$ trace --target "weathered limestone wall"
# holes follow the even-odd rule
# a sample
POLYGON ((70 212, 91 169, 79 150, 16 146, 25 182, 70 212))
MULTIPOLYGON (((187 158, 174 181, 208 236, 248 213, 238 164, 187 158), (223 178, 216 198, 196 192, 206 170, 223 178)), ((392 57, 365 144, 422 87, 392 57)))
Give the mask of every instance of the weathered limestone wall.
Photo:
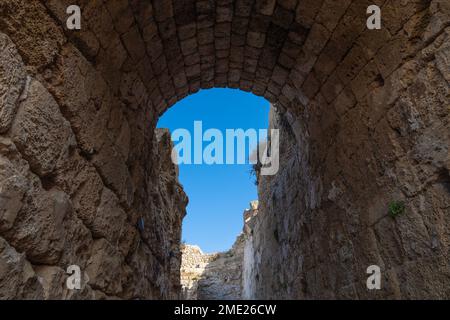
POLYGON ((0 278, 0 298, 178 298, 180 256, 179 247, 181 223, 187 200, 177 180, 177 173, 170 160, 170 138, 167 132, 154 132, 155 118, 146 90, 134 65, 132 54, 123 49, 119 35, 113 29, 101 45, 92 33, 82 33, 90 47, 68 36, 57 20, 60 1, 38 1, 0 1, 0 278), (79 291, 66 291, 66 267, 77 264, 88 277, 83 277, 83 289, 79 291), (102 55, 112 43, 116 43, 114 51, 115 60, 92 59, 92 54, 102 55))
MULTIPOLYGON (((347 76, 356 70, 346 68, 345 64, 337 67, 331 78, 335 89, 328 91, 330 79, 322 85, 317 80, 305 105, 299 105, 297 120, 287 114, 272 117, 271 125, 281 129, 281 170, 275 177, 260 177, 259 194, 260 202, 259 211, 253 231, 253 282, 249 298, 363 298, 450 298, 450 292, 450 196, 450 162, 449 85, 450 29, 442 29, 434 35, 417 33, 420 26, 434 20, 427 9, 417 13, 402 27, 395 28, 398 34, 382 48, 377 56, 361 66, 359 75, 351 82, 347 76), (382 290, 368 291, 366 268, 371 265, 380 265, 382 273, 382 290), (394 218, 389 215, 389 203, 402 200, 406 206, 405 212, 394 218), (329 98, 328 94, 341 91, 336 99, 329 98), (425 38, 422 45, 416 37, 425 38)), ((351 50, 350 56, 359 55, 361 60, 370 53, 366 47, 351 50)))
POLYGON ((231 249, 226 252, 211 254, 204 254, 198 246, 184 245, 182 249, 182 263, 181 274, 182 298, 189 300, 236 300, 242 298, 242 265, 244 250, 244 236, 242 233, 236 240, 231 249))
POLYGON ((207 266, 216 256, 216 254, 207 254, 203 253, 199 246, 194 245, 190 245, 184 244, 181 246, 182 260, 180 273, 181 285, 181 299, 186 300, 198 300, 198 284, 207 266))
POLYGON ((169 298, 175 296, 179 228, 186 198, 171 175, 160 174, 170 161, 161 162, 154 131, 158 117, 174 103, 201 88, 224 87, 239 88, 267 98, 279 109, 284 143, 291 142, 289 153, 282 153, 281 171, 274 178, 261 178, 260 230, 254 234, 256 258, 255 291, 258 297, 278 298, 328 298, 449 297, 449 121, 449 63, 450 5, 448 0, 187 0, 183 1, 95 0, 0 0, 0 153, 1 157, 0 258, 17 264, 0 263, 0 292, 6 297, 66 297, 58 283, 67 264, 77 264, 89 274, 90 284, 77 297, 169 298), (383 267, 383 290, 371 293, 365 288, 366 268, 373 263, 383 267), (82 31, 70 31, 65 27, 67 6, 77 3, 82 8, 82 31), (366 7, 375 3, 382 8, 382 30, 366 29, 366 7), (406 213, 393 219, 386 214, 389 203, 400 200, 406 203, 406 213), (135 227, 141 217, 145 218, 143 233, 135 227))
POLYGON ((247 300, 250 299, 254 299, 256 295, 256 286, 258 278, 260 253, 259 255, 257 244, 255 238, 259 238, 259 235, 254 235, 255 230, 258 230, 257 225, 259 221, 258 213, 259 201, 254 201, 250 203, 250 208, 244 212, 244 226, 243 230, 244 240, 244 248, 242 262, 242 298, 247 300))
POLYGON ((203 274, 198 283, 198 298, 205 300, 236 300, 241 299, 242 285, 242 268, 244 241, 243 235, 241 233, 237 238, 231 249, 225 252, 218 253, 214 259, 207 265, 203 274))

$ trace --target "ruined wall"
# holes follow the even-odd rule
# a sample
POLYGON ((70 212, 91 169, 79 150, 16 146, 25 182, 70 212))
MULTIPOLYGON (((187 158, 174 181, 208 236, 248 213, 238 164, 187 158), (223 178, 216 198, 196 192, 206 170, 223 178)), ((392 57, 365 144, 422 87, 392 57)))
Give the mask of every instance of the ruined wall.
POLYGON ((310 88, 304 104, 298 104, 297 119, 287 113, 273 116, 271 125, 281 129, 281 170, 275 177, 260 177, 259 194, 260 202, 258 218, 253 229, 253 287, 249 295, 253 298, 362 298, 450 298, 450 214, 450 162, 449 85, 450 29, 438 23, 438 10, 448 10, 448 4, 433 2, 420 7, 404 7, 402 24, 389 25, 384 39, 360 40, 359 45, 352 48, 344 60, 326 80, 319 72, 328 62, 319 58, 304 86, 310 88), (381 290, 368 291, 366 268, 371 265, 380 265, 382 274, 381 290), (405 211, 396 217, 390 216, 389 205, 400 200, 405 204, 405 211))
POLYGON ((182 284, 182 298, 189 300, 236 300, 242 298, 242 266, 244 246, 244 236, 242 233, 236 240, 231 249, 227 251, 213 254, 204 254, 198 246, 184 245, 182 251, 181 286, 182 284))
POLYGON ((205 300, 234 300, 241 299, 242 285, 242 271, 243 251, 244 239, 242 234, 237 237, 237 238, 231 249, 225 252, 218 253, 214 259, 208 263, 198 283, 198 298, 205 300))
POLYGON ((255 235, 255 229, 258 233, 258 225, 260 220, 258 215, 259 211, 258 209, 259 205, 259 201, 254 201, 250 203, 250 208, 244 212, 244 226, 243 230, 244 244, 242 262, 242 298, 247 300, 256 298, 256 286, 258 282, 259 275, 258 275, 260 264, 259 266, 260 260, 259 243, 255 240, 259 238, 259 235, 255 235))
POLYGON ((0 1, 0 275, 0 298, 173 298, 178 296, 180 255, 179 246, 181 224, 187 200, 177 180, 176 171, 170 160, 170 139, 167 132, 154 132, 155 117, 145 88, 134 65, 132 53, 124 49, 117 30, 111 28, 108 39, 99 40, 88 31, 82 36, 86 42, 71 41, 59 23, 57 16, 65 13, 65 6, 58 7, 58 1, 46 1, 47 8, 39 1, 8 1, 0 1), (83 288, 79 291, 66 290, 66 267, 78 264, 83 274, 83 288), (114 46, 115 60, 92 59, 93 55, 101 54, 114 46))
POLYGON ((181 284, 181 299, 186 300, 198 300, 198 284, 203 274, 208 263, 213 260, 216 256, 216 254, 207 254, 203 253, 199 246, 193 245, 182 244, 181 247, 182 258, 180 274, 181 284))

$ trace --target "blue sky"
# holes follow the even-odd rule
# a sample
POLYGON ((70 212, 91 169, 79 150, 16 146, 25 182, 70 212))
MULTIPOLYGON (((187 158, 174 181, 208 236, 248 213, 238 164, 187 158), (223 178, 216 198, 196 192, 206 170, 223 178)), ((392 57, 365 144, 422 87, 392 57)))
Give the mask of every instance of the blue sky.
MULTIPOLYGON (((249 206, 249 202, 257 199, 257 190, 250 172, 251 166, 247 164, 243 165, 188 165, 180 164, 180 181, 189 198, 189 204, 187 208, 187 215, 183 223, 183 232, 182 239, 188 243, 199 245, 205 253, 229 250, 243 226, 242 212, 249 206)), ((215 88, 201 91, 182 100, 168 110, 160 119, 157 126, 161 128, 169 128, 171 132, 176 129, 181 128, 188 129, 193 137, 194 121, 202 121, 204 131, 210 128, 219 129, 225 138, 225 129, 267 129, 268 123, 269 104, 265 99, 240 90, 215 88)))

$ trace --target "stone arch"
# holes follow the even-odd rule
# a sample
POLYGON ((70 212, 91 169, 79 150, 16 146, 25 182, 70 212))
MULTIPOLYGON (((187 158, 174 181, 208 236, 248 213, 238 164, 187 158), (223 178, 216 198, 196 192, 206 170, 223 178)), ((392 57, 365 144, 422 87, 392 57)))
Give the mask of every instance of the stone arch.
MULTIPOLYGON (((366 31, 366 8, 370 2, 334 1, 253 1, 249 0, 225 1, 184 1, 121 1, 117 3, 98 1, 80 1, 83 13, 83 29, 79 32, 66 32, 86 58, 95 63, 113 89, 119 90, 115 72, 122 69, 139 70, 140 77, 150 96, 153 107, 159 114, 187 95, 202 89, 217 87, 238 88, 262 96, 286 109, 293 102, 307 104, 324 84, 336 90, 326 98, 332 101, 340 91, 341 77, 347 82, 357 75, 342 69, 342 77, 336 75, 327 82, 332 72, 354 47, 355 60, 360 59, 358 69, 366 64, 380 47, 390 38, 386 30, 376 44, 369 44, 368 37, 375 32, 366 31)), ((65 5, 46 0, 45 6, 59 19, 61 25, 66 20, 65 5)), ((404 13, 412 15, 422 8, 417 3, 413 9, 402 8, 403 12, 394 12, 400 17, 404 13)), ((393 25, 392 33, 398 32, 393 25)))
POLYGON ((225 86, 250 91, 273 102, 279 113, 271 123, 295 134, 284 145, 286 168, 260 192, 269 200, 262 204, 271 220, 261 221, 261 230, 278 236, 266 243, 267 247, 281 249, 273 257, 262 256, 261 265, 256 266, 258 297, 296 298, 375 297, 424 297, 432 291, 435 297, 448 297, 448 200, 448 111, 445 107, 448 96, 449 7, 446 0, 338 0, 151 0, 78 0, 0 1, 1 62, 11 68, 10 77, 0 77, 8 99, 0 108, 0 152, 3 168, 2 186, 21 201, 8 204, 8 215, 0 218, 1 249, 15 256, 25 252, 18 267, 9 271, 21 277, 6 296, 72 297, 72 293, 52 291, 52 283, 61 281, 66 265, 74 261, 88 271, 91 280, 83 292, 86 297, 167 298, 176 296, 177 282, 179 229, 186 199, 174 176, 176 169, 162 159, 171 144, 166 133, 153 131, 158 117, 178 100, 203 88, 225 86), (364 267, 374 263, 382 265, 389 286, 376 293, 366 292, 364 267), (65 29, 66 6, 76 3, 82 8, 82 30, 72 31, 65 29), (374 3, 382 7, 383 25, 382 30, 366 30, 366 8, 374 3), (404 199, 411 215, 398 222, 386 216, 388 203, 404 199), (285 252, 294 252, 299 259, 285 257, 285 252), (30 235, 28 225, 33 225, 37 231, 30 235), (45 280, 39 285, 36 274, 45 280), (430 149, 428 140, 438 147, 430 149), (40 211, 42 219, 31 213, 40 211), (108 223, 112 215, 117 223, 108 223), (47 248, 40 240, 49 240, 47 248), (174 190, 175 197, 165 198, 174 190))

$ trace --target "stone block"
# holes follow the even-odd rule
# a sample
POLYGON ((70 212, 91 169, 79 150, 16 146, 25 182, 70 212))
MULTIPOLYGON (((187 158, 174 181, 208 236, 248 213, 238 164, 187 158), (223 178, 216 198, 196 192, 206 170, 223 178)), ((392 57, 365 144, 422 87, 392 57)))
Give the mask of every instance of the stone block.
MULTIPOLYGON (((252 11, 253 0, 236 0, 235 5, 235 15, 239 17, 249 17, 252 11)), ((234 17, 233 21, 235 19, 234 17)))
POLYGON ((264 15, 268 16, 272 15, 275 9, 276 4, 276 0, 256 0, 255 6, 256 12, 260 13, 264 15))
POLYGON ((44 299, 44 291, 42 286, 30 263, 26 259, 24 254, 19 253, 4 239, 0 237, 0 283, 2 284, 0 292, 0 299, 44 299))
POLYGON ((60 112, 57 103, 44 87, 37 80, 32 80, 26 93, 26 98, 21 103, 11 130, 12 139, 20 151, 27 159, 33 171, 42 177, 51 174, 55 167, 57 162, 67 149, 73 147, 75 143, 74 137, 69 124, 63 117, 60 112))
POLYGON ((351 81, 361 70, 368 62, 365 54, 363 50, 358 46, 354 46, 344 59, 338 66, 336 71, 340 79, 343 83, 345 85, 351 81))
POLYGON ((126 33, 122 36, 122 39, 125 46, 131 57, 137 62, 141 60, 144 56, 146 52, 144 43, 139 31, 137 27, 135 26, 132 28, 126 33))
POLYGON ((312 27, 305 43, 305 49, 312 52, 316 54, 319 54, 325 46, 331 34, 327 29, 320 24, 316 23, 312 27))
POLYGON ((177 27, 177 33, 180 40, 185 40, 195 36, 197 31, 197 27, 196 23, 190 23, 185 25, 177 27))
POLYGON ((197 39, 195 38, 190 38, 192 39, 185 40, 180 42, 180 44, 181 50, 184 56, 187 56, 197 51, 197 39))
POLYGON ((173 17, 174 14, 173 5, 172 1, 158 0, 154 0, 153 3, 153 11, 155 19, 157 22, 161 22, 173 17))
POLYGON ((257 32, 251 32, 251 31, 247 33, 247 44, 250 46, 257 48, 262 48, 264 45, 266 36, 265 35, 265 34, 257 32))
POLYGON ((285 29, 288 29, 291 25, 294 20, 294 12, 291 10, 286 9, 281 6, 277 6, 274 11, 272 18, 272 22, 277 25, 285 29))
POLYGON ((8 130, 15 115, 21 94, 25 87, 26 81, 26 73, 24 65, 20 56, 18 53, 16 48, 9 37, 2 33, 0 33, 0 134, 8 130))
POLYGON ((124 259, 120 252, 105 239, 99 239, 94 242, 92 248, 92 254, 88 262, 86 271, 89 277, 89 283, 92 288, 101 290, 103 292, 110 295, 119 295, 123 290, 122 276, 123 270, 122 264, 124 259))

